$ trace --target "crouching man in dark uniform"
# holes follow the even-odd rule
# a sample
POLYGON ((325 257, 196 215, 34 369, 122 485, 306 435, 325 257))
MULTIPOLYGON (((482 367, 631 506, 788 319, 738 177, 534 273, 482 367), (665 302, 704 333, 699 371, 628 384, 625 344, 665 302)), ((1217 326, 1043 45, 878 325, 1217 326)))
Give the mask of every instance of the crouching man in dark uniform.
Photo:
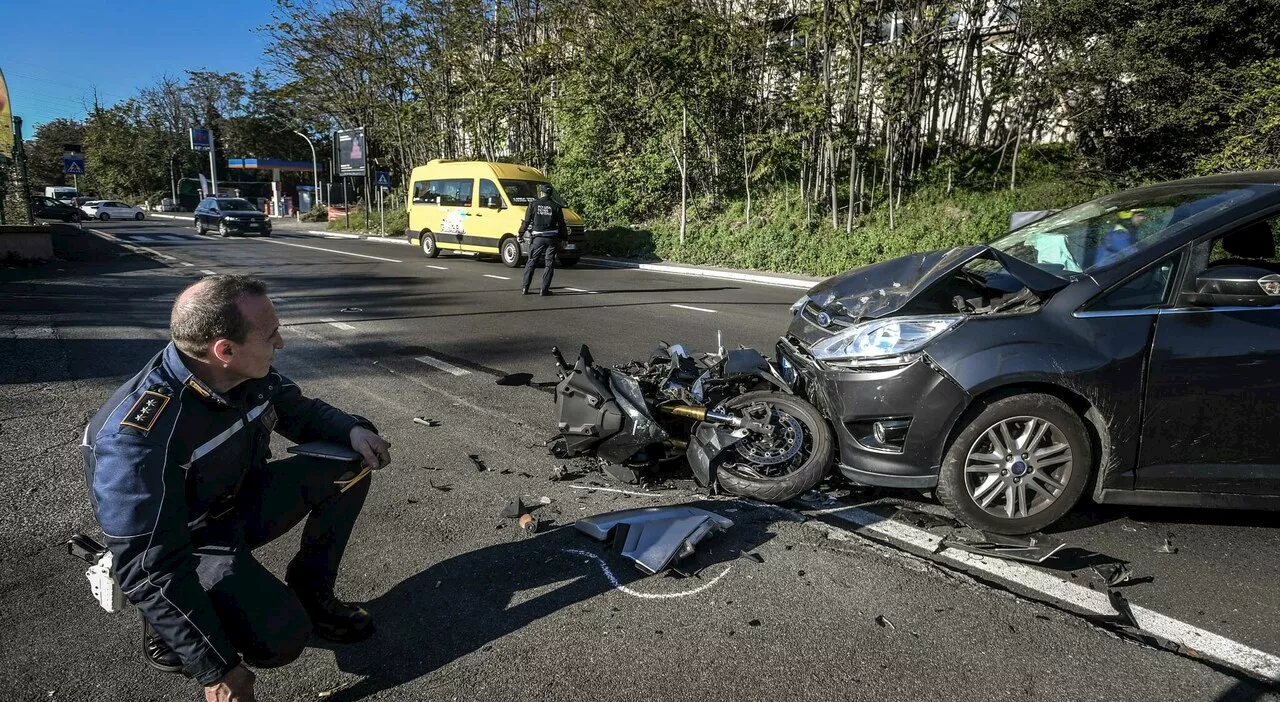
POLYGON ((540 294, 544 296, 552 295, 550 286, 553 278, 556 259, 560 244, 567 236, 567 227, 563 213, 563 208, 553 199, 554 191, 549 182, 538 185, 539 197, 528 205, 525 217, 517 234, 522 237, 526 232, 530 232, 531 240, 530 249, 523 276, 522 294, 528 295, 538 258, 542 258, 544 262, 544 272, 542 277, 540 294))
POLYGON ((206 700, 253 700, 254 675, 244 666, 269 667, 285 665, 300 656, 310 632, 337 642, 359 641, 373 633, 373 618, 359 606, 336 599, 334 589, 338 566, 369 489, 369 479, 350 484, 344 492, 337 483, 351 464, 302 456, 268 462, 272 430, 295 442, 325 440, 352 446, 368 467, 381 468, 390 462, 389 445, 366 420, 302 395, 299 387, 270 366, 276 350, 284 347, 276 314, 261 282, 243 276, 219 275, 203 279, 183 291, 172 306, 171 343, 108 400, 87 427, 82 448, 91 498, 113 559, 115 577, 127 599, 138 607, 145 621, 144 647, 148 662, 159 669, 181 670, 204 686, 206 700), (250 551, 279 537, 305 519, 300 550, 289 564, 283 584, 254 559, 250 551))

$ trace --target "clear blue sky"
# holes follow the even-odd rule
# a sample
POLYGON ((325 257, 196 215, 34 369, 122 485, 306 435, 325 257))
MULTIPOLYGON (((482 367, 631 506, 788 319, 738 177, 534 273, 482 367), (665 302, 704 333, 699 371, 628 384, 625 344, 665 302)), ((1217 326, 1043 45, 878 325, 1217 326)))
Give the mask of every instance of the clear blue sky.
POLYGON ((182 79, 185 70, 248 71, 263 64, 264 38, 253 30, 270 22, 273 0, 218 0, 214 2, 193 2, 182 0, 63 0, 54 3, 37 0, 6 0, 0 3, 0 67, 8 84, 14 114, 23 117, 25 138, 31 138, 36 125, 58 117, 82 118, 96 88, 102 101, 109 105, 128 98, 166 74, 182 79))

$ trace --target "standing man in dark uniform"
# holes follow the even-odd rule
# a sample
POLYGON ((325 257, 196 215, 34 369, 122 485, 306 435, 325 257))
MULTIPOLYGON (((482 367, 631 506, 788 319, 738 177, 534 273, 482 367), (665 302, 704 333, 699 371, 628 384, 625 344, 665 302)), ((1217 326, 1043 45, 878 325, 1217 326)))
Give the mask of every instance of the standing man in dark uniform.
POLYGON ((368 468, 381 468, 390 461, 389 445, 368 421, 302 395, 299 387, 271 366, 275 351, 284 347, 275 311, 262 283, 244 276, 216 275, 193 284, 179 295, 171 311, 171 343, 110 398, 87 427, 81 445, 91 500, 112 557, 114 576, 126 598, 139 609, 145 621, 144 654, 150 664, 164 671, 182 671, 204 686, 206 700, 253 700, 254 675, 244 666, 276 667, 298 658, 311 631, 331 641, 354 642, 373 634, 373 618, 361 608, 334 597, 337 569, 369 489, 369 480, 344 482, 350 463, 298 456, 268 463, 271 432, 276 431, 294 442, 329 441, 352 447, 368 468), (250 551, 281 536, 305 519, 300 550, 288 565, 284 584, 256 561, 250 551))
POLYGON ((537 261, 541 257, 544 262, 544 272, 542 278, 540 296, 552 295, 550 287, 553 277, 556 258, 559 248, 560 242, 567 238, 567 228, 561 205, 553 199, 554 189, 548 182, 538 185, 539 197, 528 205, 525 217, 518 232, 522 238, 527 230, 531 233, 530 251, 525 267, 522 290, 522 294, 528 295, 537 261))

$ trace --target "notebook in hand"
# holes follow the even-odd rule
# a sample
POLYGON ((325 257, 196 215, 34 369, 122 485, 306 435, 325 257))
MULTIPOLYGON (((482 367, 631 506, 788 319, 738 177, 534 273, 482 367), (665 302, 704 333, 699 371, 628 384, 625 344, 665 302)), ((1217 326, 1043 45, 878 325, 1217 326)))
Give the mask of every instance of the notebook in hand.
POLYGON ((292 446, 287 449, 288 453, 345 462, 353 462, 361 460, 361 455, 349 446, 327 441, 314 441, 292 446))

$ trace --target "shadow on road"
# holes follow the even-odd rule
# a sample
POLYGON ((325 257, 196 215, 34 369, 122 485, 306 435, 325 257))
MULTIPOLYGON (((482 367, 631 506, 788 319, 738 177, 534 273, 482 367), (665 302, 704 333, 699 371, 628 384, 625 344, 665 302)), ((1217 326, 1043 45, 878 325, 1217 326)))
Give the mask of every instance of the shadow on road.
MULTIPOLYGON (((363 680, 328 697, 332 700, 357 700, 411 682, 469 654, 484 650, 505 636, 566 608, 586 602, 615 588, 597 560, 567 550, 585 551, 600 555, 622 587, 646 579, 633 563, 566 525, 530 539, 522 539, 473 551, 445 560, 401 582, 365 605, 378 621, 378 634, 361 644, 338 646, 320 643, 334 651, 339 669, 349 674, 363 676, 363 680)), ((682 571, 693 574, 710 567, 707 577, 715 577, 718 565, 732 560, 774 538, 768 527, 773 521, 767 510, 755 510, 756 516, 731 515, 736 525, 726 533, 716 535, 699 547, 697 554, 679 565, 682 571)), ((691 590, 697 586, 679 587, 667 582, 652 582, 640 587, 646 591, 691 590)), ((720 512, 727 503, 705 501, 688 504, 720 512)), ((678 576, 660 575, 649 579, 657 581, 678 576)))

